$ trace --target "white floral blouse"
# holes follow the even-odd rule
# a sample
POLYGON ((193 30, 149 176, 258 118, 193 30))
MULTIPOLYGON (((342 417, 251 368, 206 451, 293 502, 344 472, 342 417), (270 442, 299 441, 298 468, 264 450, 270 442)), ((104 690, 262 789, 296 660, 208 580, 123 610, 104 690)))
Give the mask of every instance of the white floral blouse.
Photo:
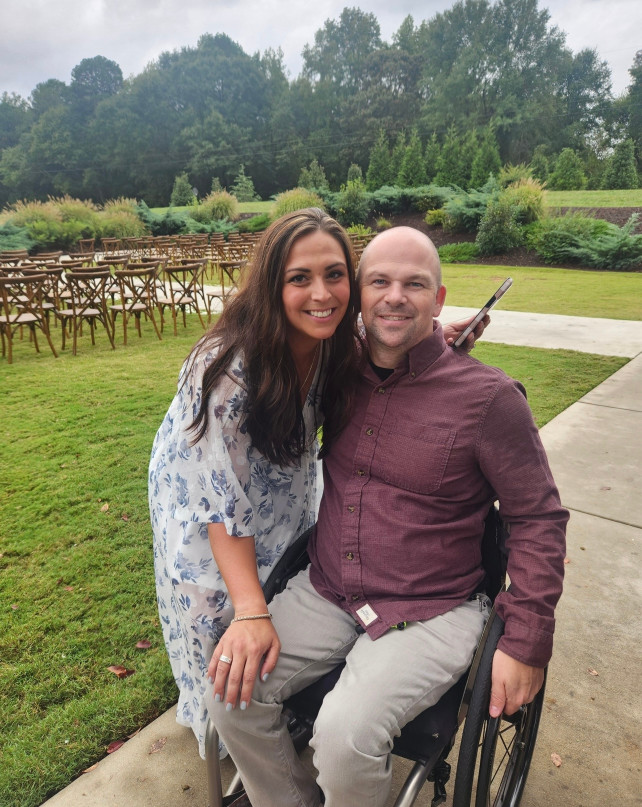
POLYGON ((251 445, 242 417, 246 397, 242 359, 233 361, 226 381, 220 384, 209 400, 209 429, 203 438, 192 444, 194 433, 188 430, 199 408, 203 373, 215 354, 201 352, 192 366, 186 362, 179 377, 178 391, 154 440, 149 471, 149 499, 153 537, 155 574, 160 619, 173 674, 180 691, 176 721, 193 729, 203 758, 207 715, 204 698, 207 685, 207 670, 213 648, 231 620, 233 611, 226 587, 212 555, 207 532, 208 522, 223 523, 230 536, 254 536, 260 582, 264 582, 290 542, 315 522, 323 479, 316 459, 318 450, 316 435, 319 366, 303 409, 309 448, 294 467, 274 466, 251 445))

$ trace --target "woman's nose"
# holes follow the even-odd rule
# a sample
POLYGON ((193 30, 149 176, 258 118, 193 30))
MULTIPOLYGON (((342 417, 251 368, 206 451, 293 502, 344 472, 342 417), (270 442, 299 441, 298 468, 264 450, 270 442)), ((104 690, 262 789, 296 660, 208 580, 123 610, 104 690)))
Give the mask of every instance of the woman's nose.
POLYGON ((330 292, 326 284, 324 279, 319 278, 313 281, 311 292, 312 299, 319 300, 326 300, 330 297, 330 292))

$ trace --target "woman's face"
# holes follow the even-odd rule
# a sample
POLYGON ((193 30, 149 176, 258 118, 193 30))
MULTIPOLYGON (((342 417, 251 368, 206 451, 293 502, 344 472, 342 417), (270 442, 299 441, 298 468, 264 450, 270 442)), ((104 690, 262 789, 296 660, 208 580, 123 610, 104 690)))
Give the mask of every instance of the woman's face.
POLYGON ((330 338, 345 314, 350 300, 350 285, 346 260, 340 243, 324 231, 315 231, 299 238, 292 246, 284 268, 282 297, 288 328, 288 340, 292 348, 312 349, 318 341, 330 338))

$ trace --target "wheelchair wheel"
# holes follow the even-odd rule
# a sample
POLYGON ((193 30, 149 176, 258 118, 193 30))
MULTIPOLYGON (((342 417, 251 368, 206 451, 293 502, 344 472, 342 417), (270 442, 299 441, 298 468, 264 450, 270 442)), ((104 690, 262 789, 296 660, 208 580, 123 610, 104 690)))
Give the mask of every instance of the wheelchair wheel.
POLYGON ((469 708, 462 734, 456 776, 453 807, 469 807, 474 803, 475 807, 518 807, 523 793, 535 744, 543 704, 545 683, 533 701, 509 717, 490 718, 488 711, 491 685, 492 659, 497 643, 503 632, 503 622, 497 617, 491 628, 474 685, 469 708))

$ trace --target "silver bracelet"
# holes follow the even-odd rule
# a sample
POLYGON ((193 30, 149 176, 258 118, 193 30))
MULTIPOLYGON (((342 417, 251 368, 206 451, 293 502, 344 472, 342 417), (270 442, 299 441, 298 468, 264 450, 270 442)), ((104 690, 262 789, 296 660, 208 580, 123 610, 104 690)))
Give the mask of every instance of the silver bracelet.
POLYGON ((230 624, 236 622, 248 620, 267 619, 272 619, 272 613, 262 613, 264 614, 248 615, 235 617, 231 620, 230 624))

